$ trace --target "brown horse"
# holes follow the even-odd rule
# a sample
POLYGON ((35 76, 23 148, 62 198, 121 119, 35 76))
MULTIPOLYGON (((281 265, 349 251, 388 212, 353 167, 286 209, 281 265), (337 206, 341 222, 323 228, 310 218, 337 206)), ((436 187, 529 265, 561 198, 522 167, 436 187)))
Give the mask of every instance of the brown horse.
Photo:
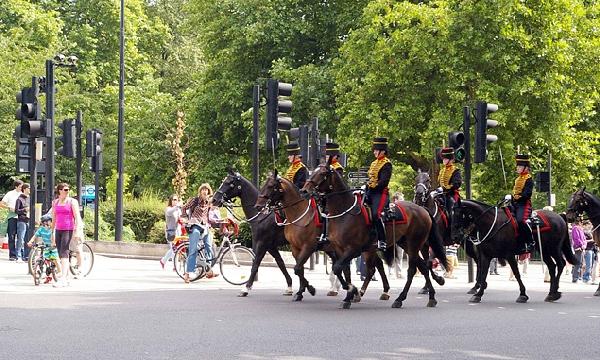
MULTIPOLYGON (((304 277, 304 265, 310 256, 317 248, 317 239, 321 232, 321 227, 316 224, 317 209, 311 205, 310 201, 303 197, 295 186, 287 180, 278 176, 276 170, 267 180, 261 191, 256 203, 256 207, 279 208, 285 213, 285 220, 279 224, 284 227, 285 236, 291 246, 293 255, 296 260, 295 272, 300 278, 301 285, 298 293, 294 296, 294 300, 298 301, 302 299, 302 294, 306 289, 314 296, 315 290, 304 277)), ((389 285, 381 260, 375 256, 375 260, 365 256, 368 272, 367 279, 371 278, 375 272, 374 268, 377 264, 381 276, 384 289, 381 299, 387 300, 389 285)), ((338 257, 330 245, 324 248, 334 264, 338 257)), ((349 265, 343 269, 345 282, 350 282, 350 269, 349 265)), ((369 281, 365 280, 362 291, 366 290, 369 281)), ((360 295, 352 300, 360 302, 360 295)))
MULTIPOLYGON (((366 249, 374 249, 372 230, 368 219, 365 215, 366 211, 360 199, 361 195, 349 188, 338 172, 331 169, 330 164, 323 164, 314 171, 302 190, 311 193, 316 192, 328 198, 329 216, 329 238, 338 256, 338 261, 333 265, 333 270, 340 280, 344 289, 347 290, 347 295, 342 304, 342 308, 349 308, 352 297, 357 293, 357 289, 351 284, 346 283, 340 276, 341 271, 348 263, 352 259, 366 249)), ((420 255, 420 251, 428 239, 435 254, 445 267, 447 263, 445 252, 433 226, 431 216, 424 208, 409 202, 401 202, 402 211, 406 217, 403 221, 394 221, 386 223, 387 249, 383 255, 387 264, 391 265, 394 256, 395 244, 400 245, 408 255, 409 263, 406 283, 403 290, 391 307, 400 308, 407 295, 417 268, 421 271, 425 278, 429 296, 428 307, 435 307, 437 303, 434 290, 429 276, 429 270, 425 261, 420 255)), ((442 286, 444 279, 436 275, 435 280, 442 286)))

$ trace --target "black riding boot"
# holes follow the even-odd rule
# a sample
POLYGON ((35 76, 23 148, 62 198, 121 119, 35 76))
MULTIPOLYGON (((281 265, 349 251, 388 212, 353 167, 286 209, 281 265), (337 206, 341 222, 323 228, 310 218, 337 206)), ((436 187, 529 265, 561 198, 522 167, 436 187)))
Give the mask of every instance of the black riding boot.
POLYGON ((377 235, 377 246, 378 250, 385 251, 387 247, 386 240, 385 228, 381 219, 376 219, 374 224, 377 235))
POLYGON ((317 245, 319 249, 321 248, 325 245, 329 243, 328 236, 328 220, 324 219, 322 227, 322 231, 321 235, 317 238, 317 245))
POLYGON ((518 253, 521 254, 531 252, 533 251, 535 243, 533 241, 532 231, 528 225, 519 221, 519 228, 518 226, 519 234, 519 249, 518 253))

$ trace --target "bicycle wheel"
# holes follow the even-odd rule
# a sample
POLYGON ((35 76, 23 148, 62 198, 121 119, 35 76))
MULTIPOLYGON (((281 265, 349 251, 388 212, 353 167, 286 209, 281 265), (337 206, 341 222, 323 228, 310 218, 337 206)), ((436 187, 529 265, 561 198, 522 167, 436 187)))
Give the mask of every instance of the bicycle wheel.
POLYGON ((28 260, 29 273, 33 275, 34 275, 34 266, 36 262, 36 260, 42 257, 42 251, 43 251, 40 247, 36 246, 30 250, 28 260))
MULTIPOLYGON (((175 251, 174 260, 173 258, 175 270, 178 276, 183 279, 183 276, 186 271, 188 252, 188 241, 178 246, 175 251)), ((196 281, 204 275, 204 267, 199 267, 197 266, 194 273, 190 273, 190 281, 196 281)))
POLYGON ((91 248, 87 243, 84 243, 79 246, 79 251, 81 258, 79 266, 77 257, 73 251, 69 251, 69 258, 70 270, 71 274, 75 276, 86 277, 91 271, 93 267, 94 263, 94 254, 91 248))
POLYGON ((241 285, 245 284, 250 280, 251 268, 254 258, 254 253, 250 249, 243 246, 238 246, 227 249, 220 258, 220 268, 221 274, 226 281, 233 285, 241 285))
POLYGON ((32 274, 34 282, 34 285, 39 285, 42 277, 45 276, 46 271, 45 268, 45 261, 40 252, 40 256, 35 258, 33 261, 32 268, 32 274))

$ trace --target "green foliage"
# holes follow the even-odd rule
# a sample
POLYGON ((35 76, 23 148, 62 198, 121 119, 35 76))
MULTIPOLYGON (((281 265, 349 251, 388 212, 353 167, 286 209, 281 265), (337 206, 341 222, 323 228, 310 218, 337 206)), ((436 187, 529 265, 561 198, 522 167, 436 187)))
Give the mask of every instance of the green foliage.
MULTIPOLYGON (((152 229, 159 220, 164 220, 164 210, 165 206, 164 201, 159 198, 154 194, 147 192, 140 197, 128 199, 124 202, 123 224, 130 227, 134 233, 137 240, 143 242, 147 242, 152 229)), ((112 224, 115 224, 115 207, 112 205, 106 207, 101 213, 105 221, 112 224)), ((164 234, 164 226, 163 231, 164 234)))
POLYGON ((165 232, 166 226, 166 222, 163 220, 161 220, 155 223, 154 223, 145 238, 139 239, 145 242, 158 244, 162 244, 166 243, 165 232))
MULTIPOLYGON (((105 217, 111 216, 104 211, 101 208, 98 225, 98 241, 114 241, 115 237, 114 224, 114 220, 111 224, 105 220, 105 217)), ((86 214, 84 220, 84 231, 87 240, 94 240, 94 211, 92 210, 86 209, 86 214)), ((135 242, 136 240, 135 234, 129 226, 124 226, 122 233, 122 241, 127 242, 135 242)))

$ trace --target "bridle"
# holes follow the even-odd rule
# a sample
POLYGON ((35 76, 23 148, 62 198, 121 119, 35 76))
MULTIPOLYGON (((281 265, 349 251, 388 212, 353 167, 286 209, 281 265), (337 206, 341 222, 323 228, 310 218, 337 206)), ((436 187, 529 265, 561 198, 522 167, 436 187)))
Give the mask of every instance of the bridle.
MULTIPOLYGON (((579 198, 573 200, 571 204, 567 209, 567 213, 572 212, 574 213, 576 217, 580 217, 584 220, 590 220, 596 217, 600 214, 594 214, 590 215, 589 212, 590 204, 586 196, 585 192, 581 192, 579 198), (587 212, 588 214, 587 219, 582 216, 587 212)), ((596 231, 600 227, 600 223, 591 230, 592 233, 596 231)))
POLYGON ((233 204, 232 200, 227 193, 227 191, 236 188, 241 191, 242 187, 241 182, 242 182, 241 178, 239 174, 233 175, 230 174, 225 177, 222 182, 219 188, 214 194, 221 194, 221 206, 225 207, 229 214, 231 214, 237 221, 244 222, 251 222, 258 218, 261 213, 263 213, 262 209, 258 211, 255 215, 248 219, 243 219, 238 216, 233 210, 234 207, 241 207, 233 204), (233 178, 228 187, 230 189, 223 191, 222 189, 225 185, 226 180, 231 177, 233 178), (236 181, 237 185, 233 182, 236 181))

